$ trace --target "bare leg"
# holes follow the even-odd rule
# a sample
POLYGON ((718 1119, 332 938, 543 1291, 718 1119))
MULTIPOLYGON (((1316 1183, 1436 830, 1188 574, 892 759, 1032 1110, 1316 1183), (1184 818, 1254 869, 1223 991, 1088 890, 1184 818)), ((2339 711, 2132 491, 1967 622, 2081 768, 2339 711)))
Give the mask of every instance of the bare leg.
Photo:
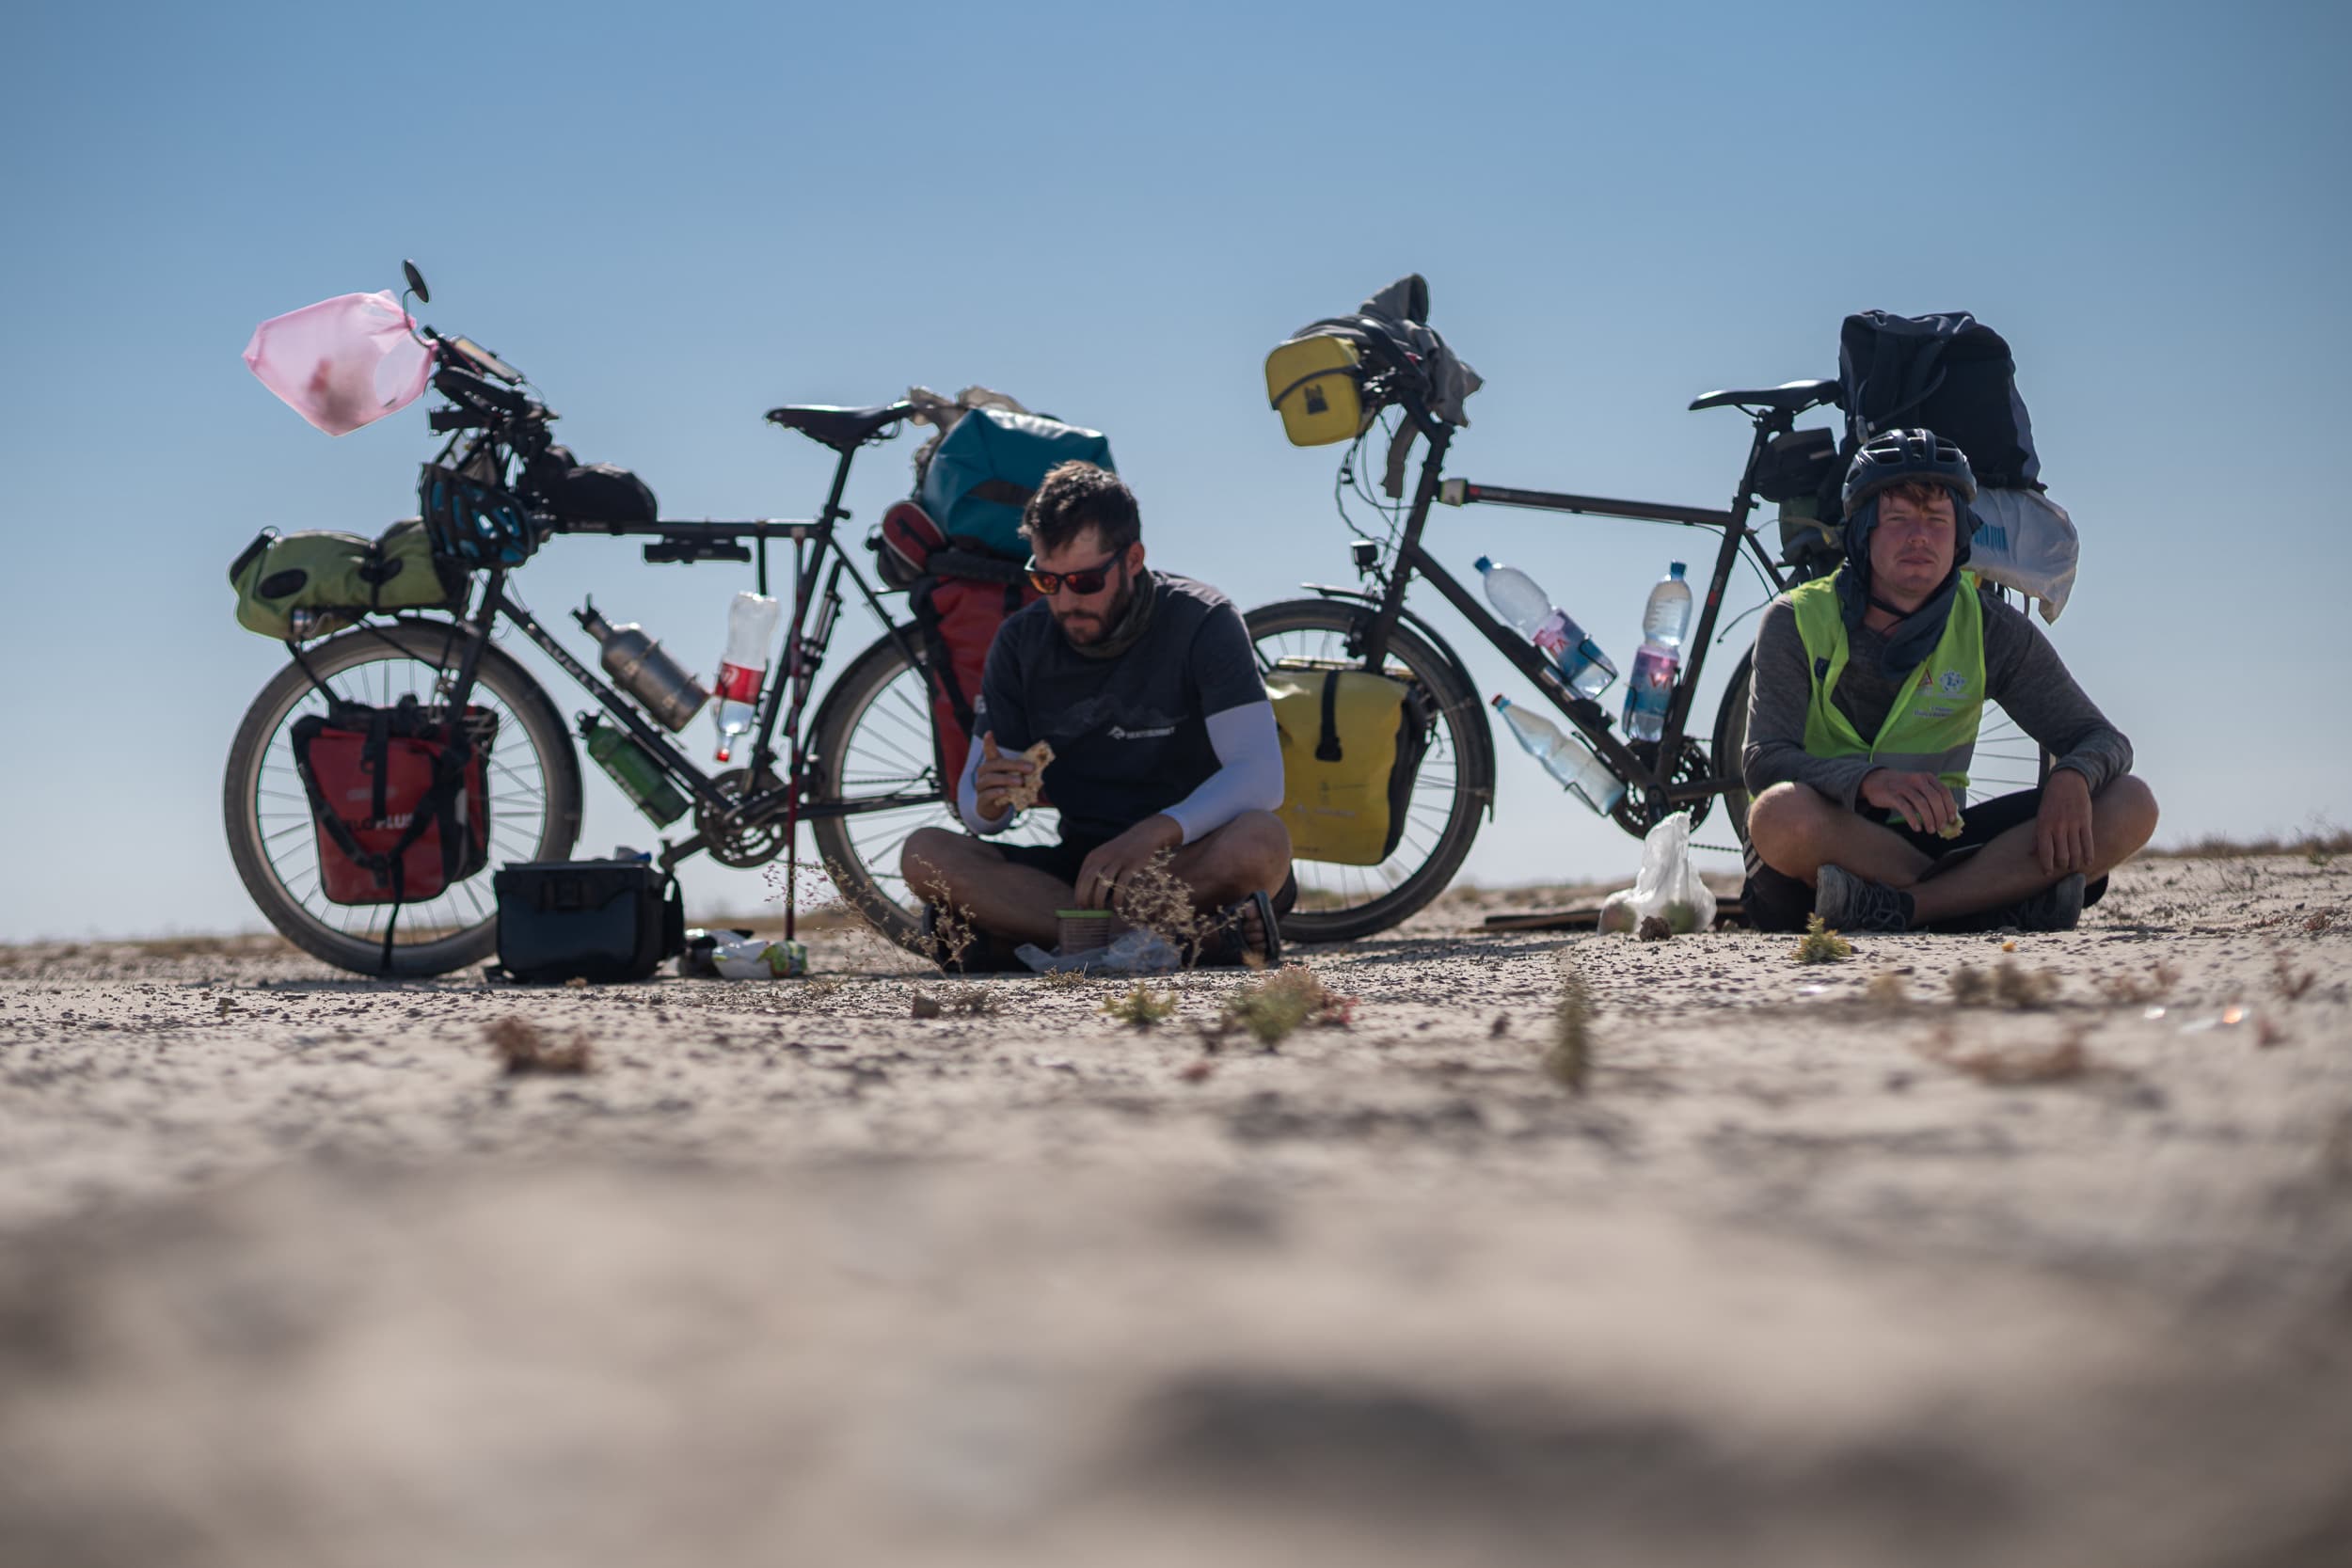
MULTIPOLYGON (((2027 821, 2002 832, 1953 870, 1910 886, 1915 901, 1915 920, 1923 922, 1979 912, 2012 903, 2046 889, 2057 880, 2042 868, 2036 850, 2036 824, 2027 821)), ((2148 842, 2156 825, 2157 808, 2152 790, 2135 776, 2127 775, 2111 782, 2092 798, 2093 863, 2083 870, 2088 880, 2103 876, 2148 842)))
POLYGON ((952 909, 977 927, 1020 942, 1031 942, 1051 950, 1059 938, 1056 910, 1076 906, 1078 899, 1072 886, 1044 871, 1007 860, 995 845, 944 829, 927 827, 912 833, 901 850, 901 869, 912 890, 930 903, 952 909))
POLYGON ((1810 885, 1816 883, 1821 864, 1836 864, 1858 877, 1891 887, 1910 888, 1934 862, 1889 829, 1848 809, 1807 784, 1784 783, 1769 787, 1751 802, 1749 839, 1767 865, 1810 885))
POLYGON ((1171 861, 1171 873, 1190 889, 1197 911, 1212 913, 1257 892, 1277 893, 1291 871, 1291 846, 1287 832, 1279 818, 1269 812, 1250 811, 1178 850, 1171 861))

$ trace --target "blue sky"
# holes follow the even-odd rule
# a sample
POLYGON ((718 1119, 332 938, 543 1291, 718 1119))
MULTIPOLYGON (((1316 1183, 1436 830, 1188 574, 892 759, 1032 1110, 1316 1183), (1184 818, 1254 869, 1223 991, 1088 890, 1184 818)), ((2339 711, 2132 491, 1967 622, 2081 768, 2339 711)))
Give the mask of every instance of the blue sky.
MULTIPOLYGON (((253 926, 218 828, 219 768, 237 718, 283 651, 233 626, 224 566, 261 526, 374 531, 410 508, 423 405, 337 441, 310 429, 249 378, 236 357, 256 321, 328 294, 393 285, 405 254, 433 278, 432 322, 473 334, 531 372, 580 455, 635 467, 675 516, 807 515, 820 498, 821 454, 758 419, 779 401, 860 403, 979 381, 1105 431, 1142 500, 1153 556, 1254 605, 1347 573, 1327 450, 1291 449, 1263 404, 1259 364, 1275 341, 1411 269, 1431 279, 1435 323, 1486 378, 1451 471, 1500 483, 1722 505, 1746 436, 1736 414, 1682 412, 1699 390, 1832 372, 1837 321, 1853 309, 1972 309, 2015 344, 2051 487, 2085 538, 2079 590, 2052 639, 2136 747, 2167 811, 2163 840, 2352 821, 2341 372, 2352 358, 2342 259, 2352 249, 2352 29, 2342 6, 1459 6, 340 7, 33 7, 12 16, 10 90, 0 106, 9 370, 1 385, 9 754, 0 796, 17 845, 0 894, 0 938, 253 926)), ((1460 568, 1482 552, 1526 566, 1625 663, 1648 581, 1704 542, 1677 531, 1472 509, 1440 514, 1429 543, 1460 568)), ((519 590, 550 621, 586 594, 709 666, 737 573, 645 566, 621 544, 577 540, 531 563, 519 590)), ((1639 851, 1504 746, 1499 808, 1469 866, 1484 881, 1631 874, 1639 851)), ((906 487, 908 442, 868 455, 850 491, 860 528, 906 487)), ((586 847, 649 835, 593 769, 586 847)), ((759 875, 708 870, 690 885, 705 899, 755 905, 759 875)), ((1518 690, 1498 659, 1472 657, 1482 684, 1518 690)))

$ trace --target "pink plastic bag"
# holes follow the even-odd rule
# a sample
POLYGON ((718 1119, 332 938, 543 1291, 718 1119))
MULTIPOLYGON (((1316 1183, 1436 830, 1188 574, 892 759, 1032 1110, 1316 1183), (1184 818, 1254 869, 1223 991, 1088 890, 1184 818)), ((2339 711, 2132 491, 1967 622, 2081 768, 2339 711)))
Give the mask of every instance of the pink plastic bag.
POLYGON ((243 353, 247 367, 272 391, 315 427, 332 436, 343 435, 405 407, 425 390, 435 352, 410 335, 411 320, 389 291, 337 296, 262 323, 243 353))

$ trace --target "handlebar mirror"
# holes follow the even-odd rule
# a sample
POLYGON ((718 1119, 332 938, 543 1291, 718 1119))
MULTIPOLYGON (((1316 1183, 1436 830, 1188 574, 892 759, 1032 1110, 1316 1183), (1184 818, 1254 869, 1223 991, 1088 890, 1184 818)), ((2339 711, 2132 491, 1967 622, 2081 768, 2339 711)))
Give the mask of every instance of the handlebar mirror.
POLYGON ((408 290, 416 294, 421 303, 431 304, 431 295, 424 278, 413 261, 403 259, 402 266, 408 290))

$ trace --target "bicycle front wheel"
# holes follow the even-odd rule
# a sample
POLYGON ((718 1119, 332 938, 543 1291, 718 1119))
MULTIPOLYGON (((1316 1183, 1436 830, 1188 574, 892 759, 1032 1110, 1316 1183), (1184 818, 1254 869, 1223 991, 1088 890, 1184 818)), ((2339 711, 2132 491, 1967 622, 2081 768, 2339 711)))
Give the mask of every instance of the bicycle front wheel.
MULTIPOLYGON (((1348 941, 1391 927, 1427 905, 1445 889, 1469 851, 1494 790, 1494 755, 1485 710, 1451 656, 1402 625, 1391 633, 1385 660, 1387 674, 1415 683, 1431 701, 1434 731, 1406 804, 1404 830, 1393 852, 1375 866, 1304 860, 1294 863, 1300 885, 1298 903, 1281 923, 1285 938, 1302 942, 1348 941)), ((1344 601, 1315 599, 1280 602, 1248 611, 1245 617, 1262 671, 1364 669, 1359 641, 1375 614, 1371 607, 1344 601)))
MULTIPOLYGON (((900 645, 918 646, 916 628, 910 626, 880 639, 854 657, 826 697, 813 726, 815 787, 809 801, 814 808, 841 808, 813 819, 812 830, 822 865, 842 895, 886 938, 907 944, 919 931, 922 903, 909 891, 899 862, 906 839, 924 826, 963 832, 940 764, 926 673, 908 659, 900 645)), ((1059 835, 1058 813, 1041 807, 991 842, 1028 844, 1056 842, 1059 835)))
MULTIPOLYGON (((384 974, 386 924, 394 927, 389 974, 410 977, 441 974, 490 957, 496 946, 496 909, 488 875, 477 873, 427 900, 393 905, 337 905, 325 896, 318 832, 294 759, 292 735, 295 721, 328 709, 324 687, 342 702, 389 707, 407 695, 429 706, 447 703, 472 633, 453 622, 404 621, 388 626, 362 626, 315 645, 267 683, 248 709, 230 749, 223 795, 225 826, 233 863, 254 902, 273 926, 297 946, 330 964, 362 974, 384 974)), ((469 702, 494 714, 498 723, 485 771, 491 863, 564 859, 577 839, 581 813, 581 781, 568 734, 548 695, 516 661, 496 648, 483 649, 469 702)))

